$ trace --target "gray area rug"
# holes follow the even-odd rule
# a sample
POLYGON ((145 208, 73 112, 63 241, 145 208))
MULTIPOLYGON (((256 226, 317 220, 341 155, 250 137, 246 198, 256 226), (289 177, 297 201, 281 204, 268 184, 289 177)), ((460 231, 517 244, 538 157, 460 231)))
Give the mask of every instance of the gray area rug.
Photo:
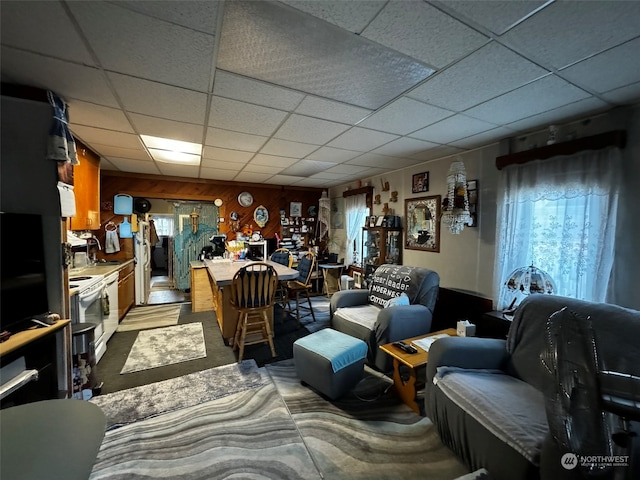
POLYGON ((259 387, 271 382, 265 370, 259 369, 253 359, 213 368, 179 377, 92 398, 91 402, 99 406, 107 416, 107 430, 119 427, 169 412, 189 407, 246 390, 259 387))
POLYGON ((268 373, 269 381, 261 386, 126 425, 106 433, 90 478, 94 480, 119 478, 136 479, 160 478, 169 479, 346 479, 389 480, 427 478, 434 480, 451 480, 469 472, 439 440, 435 428, 429 420, 416 414, 389 391, 389 380, 370 374, 349 394, 335 402, 327 401, 312 390, 301 385, 295 374, 293 360, 286 360, 258 369, 268 373))
POLYGON ((186 324, 143 331, 139 332, 120 374, 125 374, 206 357, 206 351, 202 323, 196 322, 186 324))
MULTIPOLYGON (((330 299, 324 295, 320 296, 314 296, 310 298, 316 321, 314 322, 312 316, 303 317, 301 323, 311 334, 317 331, 330 326, 329 311, 330 303, 329 305, 330 299)), ((295 302, 291 302, 294 308, 295 310, 295 302)))
POLYGON ((181 306, 173 304, 172 305, 148 306, 135 307, 128 312, 117 328, 116 332, 140 330, 177 325, 181 306))

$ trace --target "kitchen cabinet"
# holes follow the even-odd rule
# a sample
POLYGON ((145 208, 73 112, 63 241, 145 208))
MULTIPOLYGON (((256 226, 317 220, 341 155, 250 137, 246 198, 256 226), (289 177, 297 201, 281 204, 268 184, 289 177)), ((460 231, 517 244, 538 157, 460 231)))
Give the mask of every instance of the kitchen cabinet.
POLYGON ((364 271, 364 277, 365 283, 373 273, 377 267, 383 264, 391 264, 402 265, 402 227, 363 227, 363 247, 362 245, 363 259, 362 264, 364 271))
POLYGON ((98 156, 80 142, 76 141, 78 159, 81 164, 73 166, 74 186, 74 192, 76 204, 76 215, 71 217, 70 230, 100 230, 100 160, 98 156))
POLYGON ((118 291, 118 317, 119 321, 122 320, 129 310, 133 305, 135 301, 135 265, 133 261, 124 266, 119 270, 118 291))
POLYGON ((214 310, 214 289, 217 290, 213 284, 213 283, 204 262, 198 261, 193 261, 190 263, 191 271, 191 290, 192 312, 210 311, 214 310))

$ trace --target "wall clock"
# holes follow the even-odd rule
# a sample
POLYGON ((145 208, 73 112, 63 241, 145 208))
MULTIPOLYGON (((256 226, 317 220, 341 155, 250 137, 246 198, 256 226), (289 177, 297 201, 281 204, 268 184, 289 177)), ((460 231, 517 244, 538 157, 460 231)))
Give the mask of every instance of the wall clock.
POLYGON ((253 197, 250 193, 245 191, 245 192, 240 193, 238 196, 238 203, 243 207, 248 207, 252 205, 253 203, 253 197))
POLYGON ((214 205, 218 207, 222 206, 223 202, 224 201, 220 198, 218 198, 214 200, 214 205))

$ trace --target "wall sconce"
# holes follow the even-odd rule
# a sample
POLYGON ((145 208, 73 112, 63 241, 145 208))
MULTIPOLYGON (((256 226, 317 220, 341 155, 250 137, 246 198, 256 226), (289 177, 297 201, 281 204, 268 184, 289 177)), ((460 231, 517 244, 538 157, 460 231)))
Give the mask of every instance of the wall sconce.
POLYGON ((448 196, 443 200, 442 211, 443 209, 442 220, 443 224, 447 225, 452 234, 460 234, 464 228, 464 224, 472 225, 473 221, 469 211, 469 207, 466 178, 466 172, 464 164, 461 160, 456 160, 451 165, 447 177, 448 196))
POLYGON ((197 212, 195 206, 194 208, 191 214, 190 213, 191 223, 192 233, 197 233, 199 224, 199 215, 197 212))

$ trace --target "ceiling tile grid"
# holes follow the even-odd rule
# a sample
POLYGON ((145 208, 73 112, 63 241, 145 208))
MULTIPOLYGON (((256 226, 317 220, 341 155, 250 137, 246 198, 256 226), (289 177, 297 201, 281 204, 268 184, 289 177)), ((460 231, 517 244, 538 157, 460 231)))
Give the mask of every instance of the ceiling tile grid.
POLYGON ((104 1, 0 2, 0 76, 5 81, 53 90, 68 102, 71 132, 104 158, 104 168, 128 172, 314 187, 327 187, 407 167, 559 124, 640 101, 640 63, 634 61, 640 42, 640 1, 477 1, 365 0, 354 2, 327 0, 278 2, 104 1), (144 134, 203 144, 201 165, 192 168, 152 161, 137 135, 144 134))

